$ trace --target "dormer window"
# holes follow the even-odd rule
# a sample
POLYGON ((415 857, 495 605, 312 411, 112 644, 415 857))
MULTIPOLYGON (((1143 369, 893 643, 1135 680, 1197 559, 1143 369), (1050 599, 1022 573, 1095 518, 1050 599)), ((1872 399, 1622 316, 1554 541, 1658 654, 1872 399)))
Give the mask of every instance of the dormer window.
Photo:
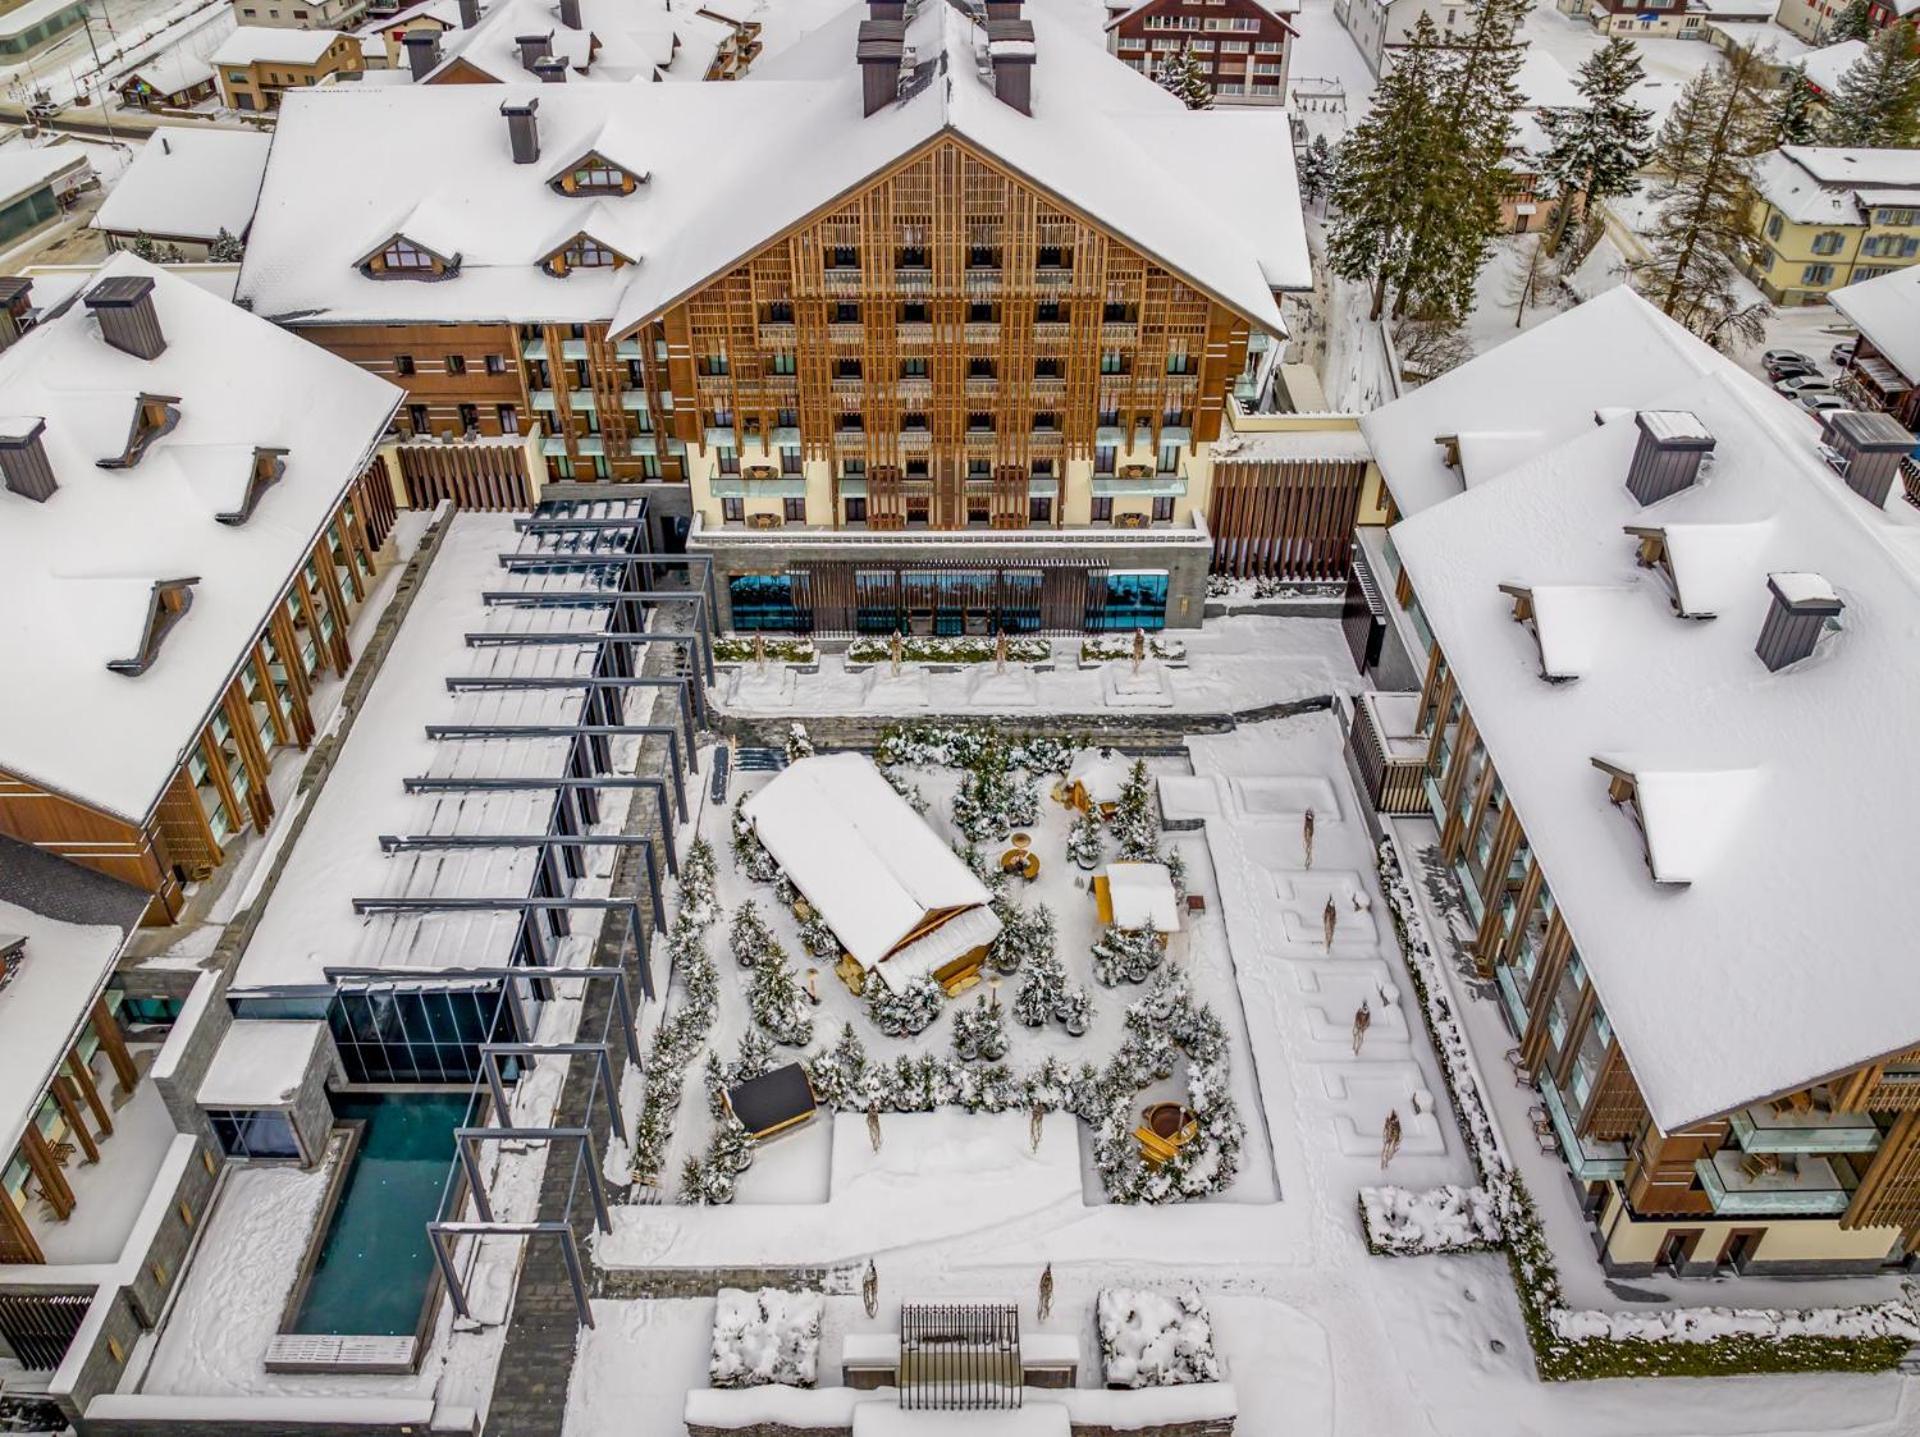
POLYGON ((456 273, 459 267, 459 255, 446 256, 401 234, 394 234, 360 258, 356 265, 366 277, 377 279, 437 279, 456 273))
POLYGON ((570 195, 621 195, 633 193, 647 178, 646 174, 636 172, 596 151, 589 151, 563 168, 549 180, 550 186, 559 193, 570 195))
POLYGON ((229 526, 243 525, 251 515, 265 491, 280 480, 285 471, 284 458, 288 451, 284 449, 255 448, 246 487, 240 502, 235 508, 215 515, 216 521, 229 526))
POLYGON ((544 260, 543 265, 550 274, 563 277, 576 269, 617 269, 630 262, 629 258, 593 236, 583 232, 575 236, 544 260))
POLYGON ((178 396, 140 394, 137 398, 125 446, 120 455, 97 460, 98 467, 110 469, 130 468, 136 465, 152 441, 170 431, 179 421, 178 396))
POLYGON ((388 246, 380 255, 380 265, 389 270, 430 270, 435 267, 436 257, 406 240, 398 239, 388 246))
POLYGON ((193 600, 192 588, 200 579, 196 576, 153 582, 140 649, 133 657, 108 661, 107 666, 110 671, 130 676, 139 676, 150 667, 167 633, 186 614, 193 600))

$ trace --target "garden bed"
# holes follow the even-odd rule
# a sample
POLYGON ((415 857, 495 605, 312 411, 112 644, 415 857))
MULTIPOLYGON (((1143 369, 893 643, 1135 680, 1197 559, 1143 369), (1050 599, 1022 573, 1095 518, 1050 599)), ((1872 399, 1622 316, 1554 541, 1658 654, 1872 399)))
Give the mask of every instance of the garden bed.
MULTIPOLYGON (((913 636, 899 639, 900 657, 903 662, 960 665, 994 662, 998 657, 999 639, 985 636, 913 636)), ((851 640, 846 651, 846 661, 849 669, 892 662, 894 639, 868 637, 851 640)), ((1051 645, 1047 640, 1034 638, 1007 638, 1006 643, 1007 662, 1032 664, 1047 663, 1052 659, 1051 645)))
MULTIPOLYGON (((770 662, 806 665, 816 664, 819 658, 813 639, 801 637, 765 637, 762 648, 765 659, 770 662)), ((731 635, 714 640, 714 662, 719 665, 734 665, 756 662, 756 639, 747 636, 731 635)))

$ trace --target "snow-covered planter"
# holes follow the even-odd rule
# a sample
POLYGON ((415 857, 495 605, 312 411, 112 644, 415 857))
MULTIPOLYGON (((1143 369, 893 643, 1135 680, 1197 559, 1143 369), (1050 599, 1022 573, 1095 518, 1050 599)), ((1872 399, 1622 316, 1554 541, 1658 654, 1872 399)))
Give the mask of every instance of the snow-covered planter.
POLYGON ((1051 1056, 1023 1078, 1002 1065, 977 1066, 934 1055, 902 1055, 889 1064, 870 1061, 856 1033, 847 1026, 830 1049, 805 1060, 809 1082, 819 1102, 839 1112, 926 1112, 949 1106, 974 1113, 1070 1111, 1082 1115, 1098 1109, 1099 1074, 1090 1064, 1072 1071, 1051 1056))
POLYGON ((931 978, 912 980, 897 992, 879 975, 871 974, 866 985, 869 1017, 884 1035, 897 1038, 915 1035, 929 1027, 938 1017, 945 1000, 944 989, 931 978))
POLYGON ((1165 952, 1153 933, 1108 926, 1094 944, 1091 951, 1094 975, 1103 986, 1113 987, 1123 983, 1139 984, 1148 980, 1164 961, 1165 952))
POLYGON ((716 1020, 718 1005, 718 975, 705 943, 705 932, 720 918, 715 892, 716 865, 712 846, 703 839, 694 842, 682 862, 676 914, 668 933, 669 974, 679 987, 679 1003, 655 1030, 645 1068, 639 1113, 634 1120, 634 1139, 629 1160, 632 1180, 645 1187, 657 1184, 670 1147, 685 1074, 702 1047, 716 1020))
POLYGON ((784 754, 789 763, 814 756, 815 748, 806 728, 803 724, 796 722, 791 724, 784 745, 784 754))
POLYGON ((1502 1233, 1493 1198, 1484 1188, 1447 1185, 1421 1191, 1392 1186, 1362 1188, 1358 1203, 1368 1250, 1376 1254, 1398 1256, 1485 1251, 1498 1247, 1502 1233))
POLYGON ((722 1287, 717 1296, 709 1380, 713 1387, 736 1388, 770 1385, 813 1387, 817 1379, 823 1299, 819 1293, 764 1288, 756 1292, 722 1287))
MULTIPOLYGON (((817 662, 818 656, 814 643, 810 638, 766 637, 761 646, 761 651, 768 662, 812 664, 817 662)), ((755 639, 733 635, 716 639, 713 646, 715 664, 740 664, 755 662, 755 639)))
POLYGON ((1216 1382, 1221 1379, 1221 1365, 1214 1348, 1212 1324, 1196 1290, 1186 1289, 1175 1298, 1157 1292, 1112 1288, 1099 1292, 1096 1309, 1104 1379, 1108 1387, 1141 1388, 1216 1382))
MULTIPOLYGON (((992 662, 997 658, 998 639, 974 636, 912 636, 899 639, 902 661, 947 664, 974 664, 992 662)), ((853 640, 848 646, 846 658, 850 666, 891 663, 894 643, 891 638, 866 637, 853 640)), ((1045 639, 1007 638, 1006 657, 1009 662, 1040 663, 1051 660, 1051 646, 1045 639)))
POLYGON ((952 1043, 956 1057, 962 1061, 997 1062, 1006 1055, 1008 1044, 1004 1010, 995 997, 993 1001, 982 995, 973 1005, 956 1008, 952 1028, 952 1043))
POLYGON ((975 768, 986 749, 996 746, 1004 751, 1006 767, 1034 774, 1066 775, 1074 752, 1087 745, 1083 738, 1042 734, 1009 736, 993 728, 922 722, 889 725, 877 740, 874 759, 879 766, 975 768))
MULTIPOLYGON (((1097 664, 1120 660, 1129 660, 1134 656, 1135 641, 1132 636, 1112 635, 1082 639, 1079 661, 1084 664, 1097 664)), ((1184 643, 1178 639, 1150 636, 1146 643, 1147 656, 1165 662, 1183 662, 1188 654, 1184 643)))

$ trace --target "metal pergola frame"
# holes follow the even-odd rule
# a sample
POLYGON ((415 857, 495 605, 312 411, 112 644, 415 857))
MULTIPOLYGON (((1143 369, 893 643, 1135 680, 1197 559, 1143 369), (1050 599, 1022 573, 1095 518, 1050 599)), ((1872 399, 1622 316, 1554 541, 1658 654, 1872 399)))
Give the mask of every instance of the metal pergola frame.
POLYGON ((584 1272, 575 1235, 569 1223, 560 1221, 539 1221, 528 1223, 434 1221, 426 1225, 434 1255, 456 1313, 462 1318, 472 1321, 473 1317, 447 1241, 464 1236, 524 1236, 530 1238, 550 1235, 559 1237, 580 1320, 587 1327, 594 1327, 584 1272))
POLYGON ((603 1179, 599 1170, 599 1153, 588 1127, 461 1127, 455 1129, 456 1149, 467 1176, 476 1211, 483 1222, 495 1222, 490 1199, 480 1178, 475 1146, 478 1142, 579 1140, 581 1147, 576 1154, 576 1174, 579 1169, 578 1157, 582 1152, 589 1160, 585 1167, 599 1231, 611 1233, 612 1229, 603 1179))
POLYGON ((610 1054, 606 1042, 539 1043, 535 1042, 482 1044, 479 1049, 482 1069, 495 1104, 495 1113, 504 1117, 510 1112, 499 1060, 503 1057, 529 1057, 595 1055, 599 1079, 606 1098, 611 1132, 624 1140, 626 1136, 624 1121, 620 1113, 610 1054))
MULTIPOLYGON (((425 726, 426 737, 435 741, 465 741, 499 739, 606 737, 663 735, 668 739, 670 755, 669 771, 672 775, 679 812, 683 818, 687 812, 680 738, 677 724, 430 724, 425 726)), ((690 752, 686 754, 685 771, 698 774, 697 755, 690 752)))
POLYGON ((604 788, 620 790, 650 789, 655 793, 668 859, 669 872, 678 875, 678 867, 673 824, 665 778, 644 775, 614 775, 586 777, 568 775, 550 778, 528 777, 474 777, 470 778, 419 776, 403 779, 403 790, 409 793, 500 792, 554 790, 567 791, 604 788))
POLYGON ((665 929, 666 920, 660 888, 659 868, 651 837, 637 834, 589 835, 382 835, 378 842, 386 854, 467 849, 618 847, 638 847, 644 850, 651 906, 656 928, 665 929))
POLYGON ((706 594, 699 590, 628 590, 582 589, 578 590, 484 590, 481 594, 483 605, 490 607, 550 609, 561 608, 609 607, 615 609, 622 623, 631 624, 638 616, 622 607, 630 603, 691 603, 694 609, 694 636, 702 641, 695 648, 710 683, 714 676, 713 657, 712 610, 706 594))
POLYGON ((690 747, 696 730, 696 712, 702 720, 706 715, 705 689, 688 674, 666 676, 633 675, 629 676, 450 676, 444 681, 450 693, 499 691, 564 690, 574 688, 613 690, 644 687, 678 688, 680 705, 690 747))
POLYGON ((541 633, 511 634, 490 631, 470 632, 464 636, 467 647, 478 648, 523 646, 600 645, 617 642, 633 644, 672 642, 690 650, 697 665, 704 658, 707 684, 717 681, 710 650, 703 649, 696 634, 623 630, 565 630, 541 633))
MULTIPOLYGON (((639 902, 630 898, 553 898, 531 895, 518 898, 381 898, 352 900, 356 914, 402 913, 570 911, 630 911, 631 937, 640 960, 638 966, 644 998, 654 998, 648 947, 641 937, 639 902)), ((421 969, 398 967, 344 967, 323 969, 330 981, 337 976, 392 981, 423 981, 498 978, 553 980, 610 977, 616 979, 616 996, 627 1032, 629 1054, 637 1063, 640 1051, 631 1002, 622 969, 608 966, 557 967, 527 964, 421 969)))
MULTIPOLYGON (((713 556, 706 554, 662 554, 649 551, 640 553, 567 554, 534 552, 499 555, 502 566, 512 571, 584 569, 598 567, 645 565, 642 582, 651 583, 651 566, 686 569, 691 583, 696 572, 700 577, 700 586, 707 594, 710 612, 717 613, 717 596, 713 576, 713 556)), ((538 532, 537 526, 555 521, 516 520, 516 527, 523 532, 538 532)), ((556 528, 563 529, 573 526, 561 521, 556 528)))

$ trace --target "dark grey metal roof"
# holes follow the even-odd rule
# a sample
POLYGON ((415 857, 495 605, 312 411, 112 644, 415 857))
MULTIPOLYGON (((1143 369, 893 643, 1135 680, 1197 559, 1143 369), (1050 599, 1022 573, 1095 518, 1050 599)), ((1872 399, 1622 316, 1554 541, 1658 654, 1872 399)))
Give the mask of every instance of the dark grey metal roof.
POLYGON ((132 886, 71 863, 28 844, 0 836, 0 901, 15 903, 56 921, 89 925, 112 925, 128 931, 137 924, 150 896, 132 886))

